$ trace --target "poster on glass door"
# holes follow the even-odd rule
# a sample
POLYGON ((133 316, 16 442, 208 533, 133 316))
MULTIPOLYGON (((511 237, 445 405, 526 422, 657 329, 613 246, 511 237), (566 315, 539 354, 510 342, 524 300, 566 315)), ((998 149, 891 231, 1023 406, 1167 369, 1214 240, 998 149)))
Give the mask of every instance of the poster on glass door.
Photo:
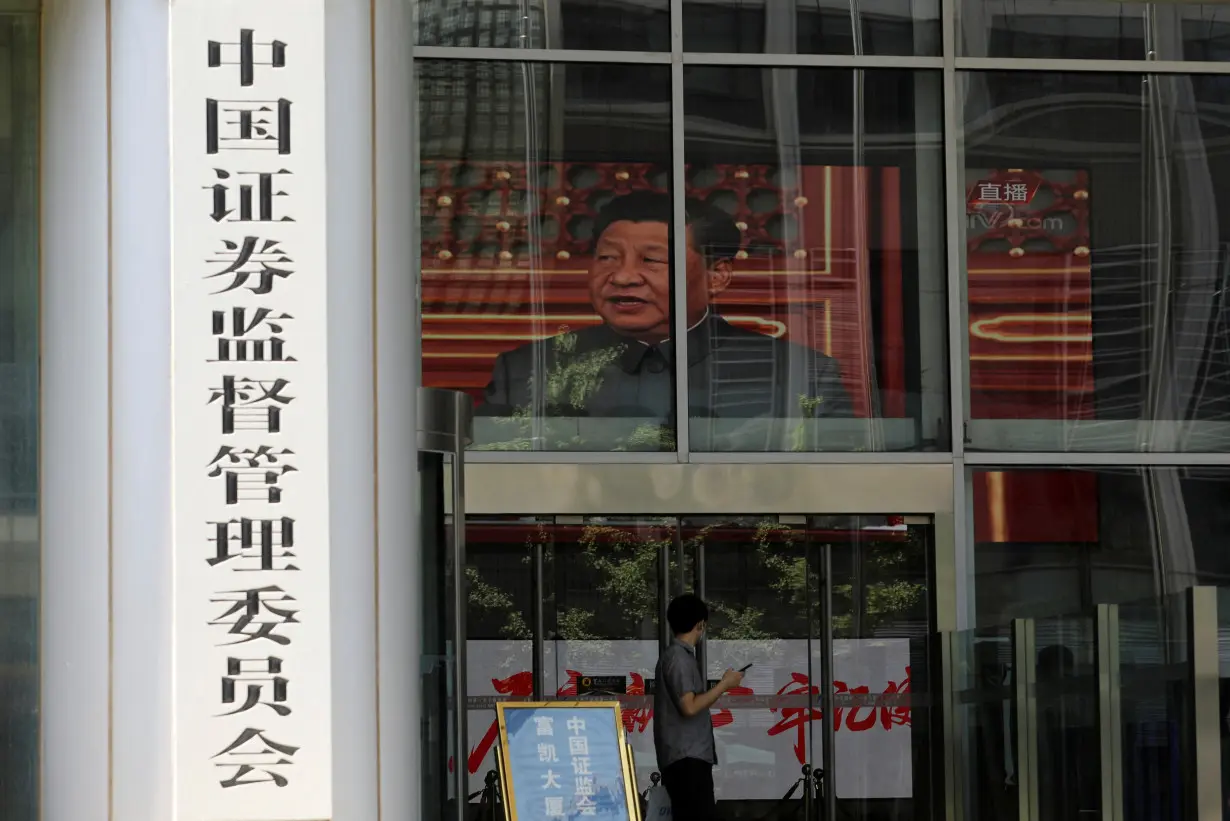
MULTIPOLYGON (((821 644, 803 640, 707 641, 709 676, 716 679, 724 669, 752 664, 738 690, 711 712, 720 764, 714 775, 718 800, 780 799, 800 777, 803 764, 822 765, 824 725, 822 711, 809 705, 808 696, 821 696, 821 644)), ((838 799, 911 797, 912 793, 910 678, 910 642, 905 639, 834 640, 833 645, 833 678, 836 774, 832 780, 838 799)), ((467 766, 472 791, 481 790, 486 773, 495 768, 494 750, 498 734, 495 704, 503 700, 530 700, 534 697, 531 641, 468 641, 467 681, 470 707, 467 766)), ((646 695, 657 659, 658 642, 641 640, 551 641, 544 646, 544 696, 575 697, 581 677, 620 677, 630 697, 646 695)), ((623 713, 624 728, 635 755, 638 783, 645 789, 657 768, 653 745, 652 700, 631 698, 623 713)))

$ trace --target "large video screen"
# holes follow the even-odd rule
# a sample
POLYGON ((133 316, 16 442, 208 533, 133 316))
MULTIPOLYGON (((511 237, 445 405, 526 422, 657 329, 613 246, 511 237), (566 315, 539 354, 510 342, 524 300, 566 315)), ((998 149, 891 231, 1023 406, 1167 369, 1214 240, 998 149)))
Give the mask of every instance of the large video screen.
MULTIPOLYGON (((1093 326, 1094 297, 1089 172, 1081 169, 966 169, 970 403, 970 420, 1089 420, 1097 418, 1093 326)), ((979 541, 1064 542, 1096 539, 1097 517, 1096 480, 1091 475, 1078 482, 1065 483, 1059 493, 1050 493, 1043 474, 1014 476, 1006 483, 1003 472, 980 473, 973 485, 976 529, 979 541)))
POLYGON ((422 165, 423 383, 470 393, 478 411, 475 447, 490 450, 674 450, 679 416, 691 421, 691 449, 726 451, 912 449, 918 444, 919 363, 912 325, 917 312, 916 254, 903 239, 900 169, 804 165, 787 180, 775 165, 722 165, 690 170, 685 197, 688 231, 684 276, 674 276, 669 170, 661 165, 628 163, 463 163, 431 160, 422 165), (688 363, 674 358, 674 287, 686 281, 688 363), (680 394, 687 396, 686 412, 675 407, 680 394))
POLYGON ((971 169, 966 170, 970 385, 970 419, 1037 419, 1072 420, 1096 418, 1094 391, 1093 290, 1090 215, 1090 178, 1085 170, 971 169))

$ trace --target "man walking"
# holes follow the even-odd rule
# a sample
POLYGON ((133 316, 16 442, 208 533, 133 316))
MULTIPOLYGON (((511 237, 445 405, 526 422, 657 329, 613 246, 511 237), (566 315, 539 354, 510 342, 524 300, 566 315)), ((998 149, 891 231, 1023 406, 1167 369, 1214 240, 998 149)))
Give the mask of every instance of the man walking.
POLYGON ((655 672, 656 684, 654 699, 654 738, 658 764, 664 785, 670 798, 673 821, 711 821, 716 815, 712 769, 717 761, 710 709, 724 693, 742 683, 743 673, 728 669, 714 688, 708 688, 696 654, 696 646, 704 633, 709 610, 700 597, 686 593, 673 600, 667 608, 667 619, 674 637, 669 647, 660 655, 655 672))

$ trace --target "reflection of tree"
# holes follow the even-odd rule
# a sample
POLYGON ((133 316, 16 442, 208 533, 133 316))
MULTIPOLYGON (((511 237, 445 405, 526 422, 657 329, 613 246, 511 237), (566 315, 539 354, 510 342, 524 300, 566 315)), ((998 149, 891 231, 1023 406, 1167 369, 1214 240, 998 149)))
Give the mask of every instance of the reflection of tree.
POLYGON ((505 623, 500 629, 500 635, 510 639, 532 639, 532 632, 522 613, 518 612, 513 598, 502 589, 485 581, 477 568, 470 566, 465 569, 469 588, 468 599, 470 609, 495 611, 505 615, 505 623))
MULTIPOLYGON (((528 614, 523 611, 512 594, 484 577, 478 567, 470 563, 465 570, 467 585, 468 615, 467 624, 470 635, 474 635, 473 622, 480 614, 493 616, 499 625, 497 632, 501 638, 515 643, 510 647, 503 647, 503 657, 499 658, 497 667, 501 676, 522 673, 525 668, 524 654, 533 638, 533 629, 528 622, 528 614)), ((523 551, 520 564, 527 569, 523 575, 529 575, 532 567, 533 547, 536 541, 542 538, 543 530, 540 526, 526 536, 525 544, 528 549, 523 551)), ((493 659, 495 650, 488 649, 488 659, 493 659)), ((507 546, 510 551, 516 550, 516 544, 507 546)))
POLYGON ((871 636, 904 623, 926 620, 925 605, 925 584, 918 580, 926 578, 926 551, 915 529, 907 529, 906 539, 902 541, 876 540, 862 543, 860 551, 862 582, 858 591, 853 584, 833 585, 833 630, 835 636, 871 636))
POLYGON ((673 552, 673 529, 651 522, 643 527, 631 527, 595 522, 584 527, 575 547, 557 546, 554 552, 554 561, 577 565, 578 577, 593 579, 593 596, 586 602, 564 609, 557 617, 557 636, 564 640, 640 638, 656 638, 655 626, 659 615, 659 564, 662 551, 673 552))
MULTIPOLYGON (((919 609, 925 603, 925 550, 915 530, 908 530, 905 541, 879 539, 860 542, 852 558, 860 563, 861 584, 845 583, 833 585, 831 622, 834 637, 875 635, 879 630, 926 617, 919 609)), ((759 520, 752 526, 751 543, 758 564, 768 575, 767 587, 776 593, 781 610, 768 613, 762 608, 712 598, 709 605, 721 617, 712 637, 727 640, 761 640, 781 638, 783 631, 771 625, 789 623, 781 615, 811 613, 810 635, 822 635, 822 580, 808 551, 802 549, 805 533, 769 520, 759 520)), ((695 546, 713 539, 717 530, 729 527, 731 523, 702 527, 688 541, 695 546)))
POLYGON ((571 641, 590 641, 600 639, 599 635, 593 632, 594 613, 580 608, 568 608, 559 612, 556 617, 557 625, 556 633, 558 638, 571 641))
MULTIPOLYGON (((527 620, 527 614, 522 612, 513 596, 498 585, 488 581, 474 564, 469 564, 465 571, 468 588, 468 607, 471 614, 486 612, 503 617, 503 622, 498 631, 500 636, 509 639, 533 639, 533 631, 527 620)), ((526 569, 527 575, 532 574, 533 560, 536 545, 546 540, 545 528, 540 524, 525 537, 521 563, 526 569)), ((509 545, 510 552, 515 546, 509 545)))
POLYGON ((817 429, 813 420, 821 417, 821 409, 825 400, 824 396, 815 396, 799 395, 797 399, 799 414, 799 421, 795 422, 789 432, 789 439, 788 450, 795 452, 812 452, 821 450, 815 440, 817 429))
POLYGON ((741 608, 727 605, 721 602, 714 601, 709 603, 712 612, 722 617, 727 622, 715 631, 711 637, 724 640, 753 641, 774 639, 773 635, 760 627, 760 623, 765 611, 750 607, 741 608))
MULTIPOLYGON (((501 432, 500 441, 476 444, 472 449, 491 451, 535 451, 535 437, 539 437, 544 450, 581 450, 588 444, 578 433, 577 419, 589 417, 585 406, 603 385, 603 371, 619 359, 626 348, 622 345, 576 354, 576 333, 563 333, 549 340, 552 350, 548 356, 553 362, 542 380, 532 375, 529 387, 531 396, 541 396, 545 414, 535 430, 534 410, 529 407, 513 407, 506 416, 491 419, 501 432)), ((624 436, 601 444, 604 451, 671 451, 675 449, 674 430, 664 425, 639 424, 624 436)))
POLYGON ((597 589, 604 599, 617 608, 623 620, 643 624, 647 618, 656 620, 659 604, 658 573, 661 551, 671 549, 673 538, 654 537, 636 530, 605 525, 592 525, 585 528, 579 542, 585 562, 597 573, 599 581, 597 589))
MULTIPOLYGON (((564 604, 555 610, 555 639, 571 641, 657 637, 656 625, 660 609, 658 576, 661 551, 666 550, 671 557, 671 574, 679 572, 673 554, 673 522, 650 522, 642 528, 614 525, 598 522, 584 526, 576 543, 556 544, 550 552, 554 563, 563 563, 564 578, 580 576, 591 589, 592 595, 579 596, 564 592, 564 604)), ((470 607, 478 610, 505 614, 500 634, 509 638, 527 639, 532 637, 532 629, 511 595, 482 576, 477 567, 467 567, 470 607)), ((541 526, 525 538, 528 550, 524 560, 530 574, 535 547, 553 544, 546 526, 541 526)))
MULTIPOLYGON (((815 591, 818 579, 808 566, 806 556, 793 549, 802 536, 799 532, 770 520, 757 520, 752 530, 751 541, 759 564, 770 572, 769 586, 778 596, 784 608, 792 608, 794 612, 805 612, 808 602, 808 582, 815 591)), ((766 611, 750 605, 730 603, 711 595, 708 604, 715 615, 721 616, 711 634, 714 639, 738 641, 761 641, 781 638, 780 632, 765 624, 766 611)), ((692 552, 715 540, 715 534, 742 522, 724 522, 700 527, 687 541, 692 552)), ((778 614, 768 614, 771 619, 778 614)))
MULTIPOLYGON (((665 550, 671 579, 681 578, 674 546, 674 521, 648 522, 642 526, 623 526, 598 520, 586 525, 575 542, 555 544, 550 554, 570 589, 558 591, 547 607, 555 606, 555 640, 592 643, 593 652, 601 652, 610 640, 657 637, 656 619, 660 617, 659 563, 665 550)), ((737 545, 718 533, 734 526, 747 533, 757 570, 750 575, 772 590, 777 606, 763 607, 711 592, 709 604, 714 615, 711 639, 766 642, 808 628, 813 636, 822 635, 822 585, 815 541, 808 549, 806 533, 764 518, 702 526, 686 539, 685 552, 693 556, 701 545, 737 545), (782 629, 793 620, 799 630, 782 629), (810 610, 810 626, 803 616, 810 610)), ((834 637, 872 637, 901 625, 925 622, 926 549, 917 530, 907 528, 903 538, 864 538, 855 546, 841 545, 834 550, 847 550, 858 565, 853 578, 844 575, 832 589, 832 628, 834 637)), ((499 634, 510 639, 532 639, 528 615, 519 611, 513 597, 472 567, 467 569, 470 608, 505 615, 499 634)), ((547 525, 526 537, 528 551, 523 560, 530 575, 535 546, 552 544, 547 525)))
MULTIPOLYGON (((558 572, 554 603, 557 607, 555 639, 569 642, 568 665, 571 669, 588 670, 612 661, 614 640, 656 639, 659 611, 659 565, 661 552, 673 547, 673 529, 652 521, 640 526, 620 526, 598 520, 584 526, 576 542, 557 543, 553 551, 553 568, 558 572)), ((635 667, 653 668, 653 658, 636 659, 620 653, 620 658, 635 667)))
MULTIPOLYGON (((470 449, 481 451, 535 451, 532 414, 529 408, 516 408, 510 416, 496 417, 491 420, 501 429, 501 441, 476 444, 470 449)), ((666 426, 640 423, 624 437, 616 437, 601 443, 601 450, 611 452, 674 451, 676 447, 674 430, 666 426)), ((589 443, 577 433, 577 418, 581 418, 575 411, 558 413, 557 417, 545 417, 540 424, 542 450, 568 451, 585 450, 589 443)))

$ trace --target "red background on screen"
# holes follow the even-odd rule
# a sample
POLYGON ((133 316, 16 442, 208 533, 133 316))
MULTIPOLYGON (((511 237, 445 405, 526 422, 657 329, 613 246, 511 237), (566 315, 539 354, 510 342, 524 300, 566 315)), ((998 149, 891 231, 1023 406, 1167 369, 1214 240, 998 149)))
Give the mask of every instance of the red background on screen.
MULTIPOLYGON (((970 416, 974 419, 1090 419, 1095 417, 1091 309, 1092 280, 1089 173, 1082 171, 1057 172, 1001 169, 983 172, 969 181, 966 193, 967 214, 976 219, 981 184, 1023 183, 1031 193, 1031 202, 1014 206, 1010 215, 1021 223, 1001 218, 987 230, 967 236, 970 375, 970 416)), ((973 481, 975 539, 977 543, 1065 543, 1098 541, 1098 486, 1096 473, 1077 471, 1015 470, 974 472, 973 481)))
MULTIPOLYGON (((423 383, 461 390, 479 399, 497 355, 535 339, 598 323, 588 299, 589 231, 599 198, 644 189, 664 190, 667 170, 650 164, 592 163, 537 164, 426 162, 422 169, 423 383)), ((715 307, 735 324, 805 344, 837 358, 858 416, 869 416, 877 390, 883 417, 905 416, 905 360, 901 181, 899 169, 810 166, 801 169, 799 186, 783 191, 769 166, 720 165, 706 171, 702 183, 686 190, 689 197, 720 199, 742 225, 747 258, 736 261, 734 279, 715 307), (871 253, 879 253, 880 305, 871 306, 871 253), (798 240, 786 245, 784 225, 791 220, 798 240)), ((998 170, 983 173, 966 194, 981 181, 1027 180, 1035 201, 1015 210, 1023 225, 1001 224, 967 241, 971 416, 977 419, 1077 419, 1093 417, 1088 174, 1055 175, 1044 171, 998 170), (1070 224, 1061 231, 1044 223, 1056 214, 1067 214, 1070 224)), ((976 541, 1058 541, 1096 539, 1096 481, 1067 479, 1061 471, 975 475, 976 541), (1059 493, 1043 492, 1048 480, 1065 489, 1059 493), (1050 514, 1042 517, 1036 503, 1044 497, 1050 514)))
MULTIPOLYGON (((480 398, 497 355, 532 340, 597 323, 587 291, 590 242, 584 223, 592 224, 599 197, 645 189, 663 190, 661 169, 647 164, 544 164, 533 166, 539 191, 529 196, 525 165, 427 163, 423 177, 423 381, 425 385, 458 389, 480 398)), ((716 302, 716 309, 735 324, 812 347, 837 358, 857 415, 869 416, 873 397, 872 355, 877 348, 881 360, 877 373, 883 417, 905 416, 905 381, 902 316, 900 170, 810 166, 800 169, 800 186, 783 193, 769 167, 724 165, 707 171, 702 184, 689 187, 687 197, 719 200, 742 226, 747 259, 736 260, 734 281, 716 302), (872 316, 867 232, 873 219, 884 246, 879 316, 872 316), (792 223, 798 239, 787 247, 783 237, 792 223), (879 339, 871 338, 874 326, 882 328, 879 339)))

